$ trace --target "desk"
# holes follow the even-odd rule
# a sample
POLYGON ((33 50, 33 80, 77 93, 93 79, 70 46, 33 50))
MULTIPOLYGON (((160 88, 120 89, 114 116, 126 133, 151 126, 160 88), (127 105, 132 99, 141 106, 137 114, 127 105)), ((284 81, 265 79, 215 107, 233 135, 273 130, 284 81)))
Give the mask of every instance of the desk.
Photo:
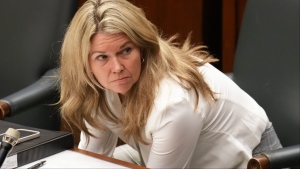
POLYGON ((121 165, 127 167, 134 169, 148 169, 145 167, 134 164, 123 161, 109 157, 95 153, 79 149, 74 147, 74 148, 70 149, 72 150, 76 152, 77 152, 91 156, 97 158, 107 161, 112 163, 121 165))
POLYGON ((39 160, 23 166, 19 167, 19 169, 24 169, 29 167, 41 161, 46 160, 46 163, 40 168, 94 168, 120 168, 129 169, 127 168, 138 169, 148 169, 145 167, 141 166, 123 161, 112 158, 102 155, 87 151, 79 149, 74 147, 74 148, 67 150, 39 160))

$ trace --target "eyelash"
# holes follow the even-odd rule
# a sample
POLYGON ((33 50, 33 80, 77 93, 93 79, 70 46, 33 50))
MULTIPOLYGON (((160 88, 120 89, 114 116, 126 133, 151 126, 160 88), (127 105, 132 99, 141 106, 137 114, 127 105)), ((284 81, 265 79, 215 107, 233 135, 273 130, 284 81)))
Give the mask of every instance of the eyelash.
POLYGON ((105 55, 100 55, 96 57, 98 58, 96 59, 100 60, 104 60, 108 57, 105 55), (103 58, 104 57, 106 58, 103 58))
MULTIPOLYGON (((132 49, 131 47, 128 47, 126 48, 119 53, 126 55, 127 55, 131 53, 132 49)), ((104 60, 108 57, 105 55, 100 55, 96 57, 98 58, 96 59, 103 60, 104 60)))
POLYGON ((133 50, 132 49, 131 47, 129 47, 125 48, 122 52, 122 53, 128 55, 126 54, 131 54, 129 53, 133 50), (129 50, 129 51, 128 52, 128 50, 129 50))

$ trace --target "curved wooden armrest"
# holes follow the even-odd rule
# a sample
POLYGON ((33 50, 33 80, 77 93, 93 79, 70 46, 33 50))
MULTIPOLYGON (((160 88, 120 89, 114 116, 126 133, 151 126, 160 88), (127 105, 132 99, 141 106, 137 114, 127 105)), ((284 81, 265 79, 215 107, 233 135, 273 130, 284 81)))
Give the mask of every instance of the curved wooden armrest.
POLYGON ((269 169, 270 165, 268 158, 264 155, 259 155, 257 156, 256 156, 250 159, 247 166, 247 169, 269 169))
POLYGON ((248 163, 247 169, 260 169, 279 168, 285 168, 297 166, 300 166, 300 144, 290 146, 281 148, 274 150, 263 152, 261 154, 250 159, 248 163))
POLYGON ((9 105, 5 102, 4 101, 0 101, 0 120, 3 120, 6 115, 10 112, 10 109, 9 105))

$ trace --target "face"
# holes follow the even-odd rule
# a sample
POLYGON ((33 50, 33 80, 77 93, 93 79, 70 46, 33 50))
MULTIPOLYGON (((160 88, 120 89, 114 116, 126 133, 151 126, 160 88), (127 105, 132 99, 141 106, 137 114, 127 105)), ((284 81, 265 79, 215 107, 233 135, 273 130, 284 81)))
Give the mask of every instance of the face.
POLYGON ((99 83, 105 88, 113 91, 122 95, 125 95, 137 81, 139 79, 141 70, 141 60, 140 49, 134 44, 131 41, 126 34, 117 34, 97 33, 92 37, 91 41, 91 45, 89 57, 89 65, 92 72, 99 83))

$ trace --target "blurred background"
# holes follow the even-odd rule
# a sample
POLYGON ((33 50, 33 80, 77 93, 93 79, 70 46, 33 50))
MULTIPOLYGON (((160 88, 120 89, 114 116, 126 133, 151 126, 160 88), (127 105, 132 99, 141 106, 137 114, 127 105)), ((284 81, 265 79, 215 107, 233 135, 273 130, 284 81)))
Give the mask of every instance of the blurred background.
MULTIPOLYGON (((154 23, 163 34, 167 37, 177 33, 180 35, 180 40, 183 41, 191 31, 192 33, 192 42, 195 44, 202 44, 208 46, 208 50, 217 58, 221 61, 213 66, 226 73, 233 71, 233 63, 239 30, 245 6, 247 0, 128 0, 137 6, 141 7, 145 12, 148 19, 154 23)), ((79 6, 80 6, 87 0, 79 0, 79 6)))

